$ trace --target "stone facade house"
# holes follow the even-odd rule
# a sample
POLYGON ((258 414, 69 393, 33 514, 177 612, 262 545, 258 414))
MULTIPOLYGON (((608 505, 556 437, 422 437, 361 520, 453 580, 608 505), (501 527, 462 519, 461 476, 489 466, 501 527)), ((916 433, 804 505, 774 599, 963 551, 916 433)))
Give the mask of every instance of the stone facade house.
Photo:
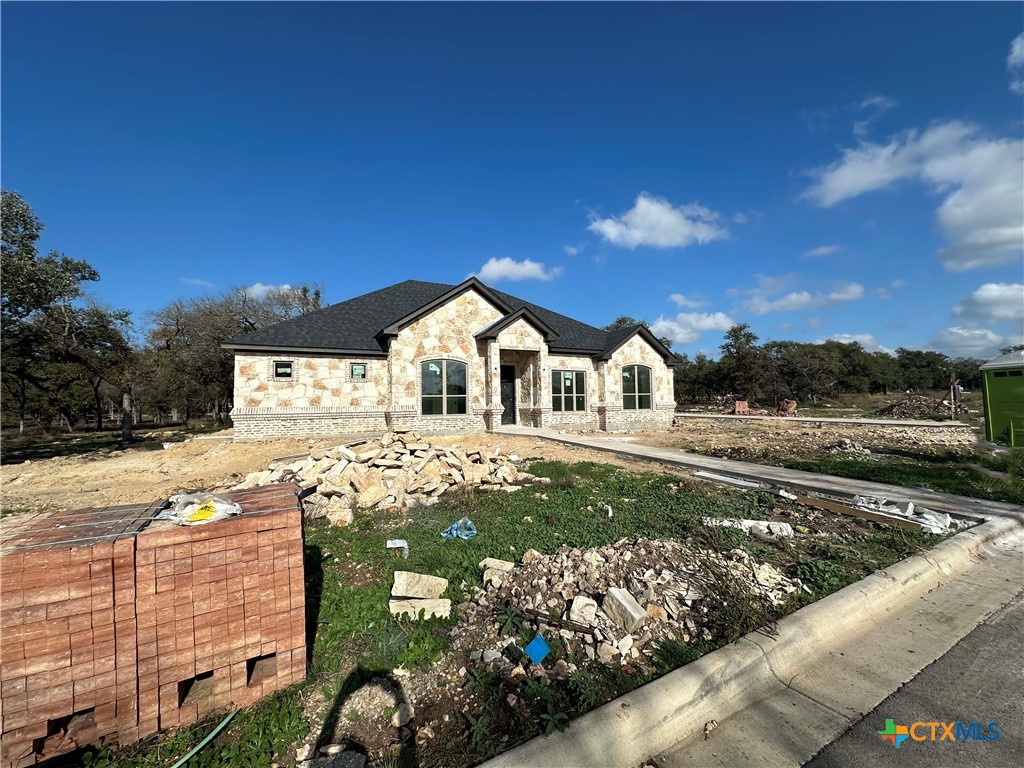
POLYGON ((494 289, 472 278, 456 286, 409 280, 230 340, 223 345, 234 352, 234 407, 231 414, 238 440, 284 436, 323 436, 406 426, 428 433, 490 430, 502 424, 568 429, 625 430, 668 426, 675 410, 671 354, 644 325, 608 333, 494 289))

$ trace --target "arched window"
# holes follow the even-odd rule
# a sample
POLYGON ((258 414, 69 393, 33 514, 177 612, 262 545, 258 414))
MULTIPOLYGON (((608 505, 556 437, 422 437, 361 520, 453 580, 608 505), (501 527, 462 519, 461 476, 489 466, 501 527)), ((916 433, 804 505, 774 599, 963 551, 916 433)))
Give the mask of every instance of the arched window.
POLYGON ((467 413, 467 364, 451 360, 426 360, 421 363, 421 398, 423 415, 458 415, 467 413))
POLYGON ((622 378, 623 410, 652 409, 652 373, 650 367, 639 365, 631 365, 622 367, 622 378))

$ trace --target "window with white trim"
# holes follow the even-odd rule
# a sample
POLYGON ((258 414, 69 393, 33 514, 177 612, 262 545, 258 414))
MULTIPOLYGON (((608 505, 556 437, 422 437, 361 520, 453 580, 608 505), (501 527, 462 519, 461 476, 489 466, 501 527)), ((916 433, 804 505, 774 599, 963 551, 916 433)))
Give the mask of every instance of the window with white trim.
POLYGON ((570 411, 586 411, 586 395, 585 372, 581 371, 552 370, 552 410, 556 412, 570 411))
POLYGON ((423 415, 461 415, 467 413, 467 363, 450 360, 426 360, 421 363, 421 411, 423 415))
POLYGON ((367 376, 367 363, 352 363, 350 366, 350 379, 356 381, 366 380, 367 376))
POLYGON ((639 365, 631 365, 622 367, 622 378, 623 410, 644 410, 652 408, 652 372, 650 367, 639 365))

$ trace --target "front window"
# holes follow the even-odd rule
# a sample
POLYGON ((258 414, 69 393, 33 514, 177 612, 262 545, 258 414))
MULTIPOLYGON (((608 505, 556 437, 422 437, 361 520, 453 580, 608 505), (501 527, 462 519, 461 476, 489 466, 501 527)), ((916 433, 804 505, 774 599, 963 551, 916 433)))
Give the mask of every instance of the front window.
POLYGON ((574 371, 552 370, 552 409, 557 412, 566 411, 586 411, 586 398, 585 373, 581 371, 574 371))
POLYGON ((350 378, 354 380, 365 380, 367 373, 367 367, 365 363, 353 363, 350 367, 350 378))
POLYGON ((429 360, 421 362, 421 398, 423 415, 455 415, 467 413, 467 365, 461 362, 448 360, 429 360))
POLYGON ((637 365, 623 366, 622 376, 623 408, 627 410, 646 409, 652 409, 651 371, 649 367, 637 365))
POLYGON ((292 361, 274 361, 274 378, 292 378, 292 361))

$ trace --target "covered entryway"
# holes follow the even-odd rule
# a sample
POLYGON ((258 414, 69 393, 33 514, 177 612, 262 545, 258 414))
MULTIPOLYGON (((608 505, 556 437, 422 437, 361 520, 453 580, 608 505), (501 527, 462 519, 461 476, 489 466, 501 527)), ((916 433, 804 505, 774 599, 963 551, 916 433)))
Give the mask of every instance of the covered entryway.
POLYGON ((500 397, 503 408, 501 419, 501 425, 516 425, 516 369, 514 365, 504 365, 500 366, 500 397))

